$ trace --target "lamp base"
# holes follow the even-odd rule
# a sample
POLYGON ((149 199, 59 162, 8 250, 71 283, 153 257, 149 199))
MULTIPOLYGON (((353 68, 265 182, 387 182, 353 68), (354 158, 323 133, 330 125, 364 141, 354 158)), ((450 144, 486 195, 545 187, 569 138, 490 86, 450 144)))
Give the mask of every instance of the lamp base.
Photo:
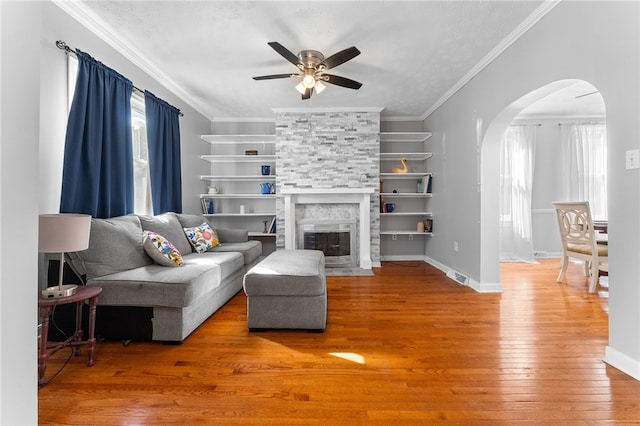
POLYGON ((45 298, 56 298, 67 297, 72 295, 76 293, 78 286, 70 284, 66 285, 49 287, 45 290, 42 291, 42 296, 45 298))

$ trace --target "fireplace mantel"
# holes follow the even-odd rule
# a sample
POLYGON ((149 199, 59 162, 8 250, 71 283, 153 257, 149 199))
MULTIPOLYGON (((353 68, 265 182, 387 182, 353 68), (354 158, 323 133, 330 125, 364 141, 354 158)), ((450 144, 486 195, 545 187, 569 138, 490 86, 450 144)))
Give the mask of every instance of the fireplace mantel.
POLYGON ((374 188, 282 188, 280 192, 284 200, 285 249, 296 249, 296 235, 295 210, 297 204, 359 204, 359 258, 360 268, 367 269, 372 269, 370 231, 370 218, 371 196, 374 192, 374 188))

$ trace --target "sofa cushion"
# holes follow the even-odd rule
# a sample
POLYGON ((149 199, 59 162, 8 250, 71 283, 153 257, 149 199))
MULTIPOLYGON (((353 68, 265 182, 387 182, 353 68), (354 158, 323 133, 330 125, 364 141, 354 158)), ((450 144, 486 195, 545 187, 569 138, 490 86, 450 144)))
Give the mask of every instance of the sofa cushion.
POLYGON ((177 213, 175 215, 181 225, 182 228, 195 227, 201 225, 205 220, 213 228, 212 224, 208 220, 205 216, 192 214, 177 213))
POLYGON ((170 241, 161 235, 151 231, 145 231, 145 234, 143 244, 145 251, 155 262, 163 266, 169 266, 174 267, 183 265, 183 259, 180 253, 170 241))
POLYGON ((202 253, 218 245, 219 241, 216 234, 206 221, 200 225, 195 227, 184 228, 184 232, 193 247, 197 253, 202 253))
POLYGON ((253 267, 245 274, 243 284, 246 296, 318 296, 326 293, 326 285, 324 255, 322 251, 312 250, 277 250, 253 267))
POLYGON ((249 241, 234 243, 227 243, 221 244, 213 248, 209 249, 209 252, 241 252, 244 256, 244 264, 248 265, 252 263, 262 255, 262 243, 259 241, 253 240, 249 241))
POLYGON ((184 262, 181 268, 168 268, 155 264, 144 266, 139 268, 99 277, 88 281, 86 285, 94 285, 102 287, 102 292, 99 299, 99 305, 130 306, 151 306, 184 307, 190 306, 206 294, 220 286, 223 280, 229 277, 242 268, 243 258, 240 253, 206 253, 202 255, 191 253, 183 257, 184 262))
MULTIPOLYGON (((183 227, 179 221, 175 213, 165 213, 157 216, 146 216, 140 215, 139 217, 142 229, 146 231, 151 231, 161 235, 170 241, 182 255, 192 252, 192 248, 183 231, 183 227)), ((201 216, 200 223, 204 220, 201 216)))
POLYGON ((128 215, 106 219, 100 219, 92 218, 91 223, 90 240, 88 249, 80 252, 68 253, 71 266, 79 276, 86 276, 87 280, 97 277, 116 273, 152 264, 152 260, 145 252, 143 248, 143 232, 138 217, 134 215, 128 215))

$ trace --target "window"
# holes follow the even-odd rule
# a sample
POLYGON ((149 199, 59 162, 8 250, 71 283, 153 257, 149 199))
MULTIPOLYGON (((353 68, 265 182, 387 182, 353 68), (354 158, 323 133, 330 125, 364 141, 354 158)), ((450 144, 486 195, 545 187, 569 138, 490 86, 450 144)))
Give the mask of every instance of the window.
POLYGON ((607 148, 606 125, 600 124, 574 124, 562 126, 562 152, 564 168, 563 185, 563 194, 566 201, 589 201, 592 216, 594 220, 606 221, 608 217, 607 208, 607 148))
MULTIPOLYGON (((134 181, 134 214, 152 215, 153 213, 148 155, 145 108, 144 96, 134 90, 131 99, 131 117, 134 181)), ((67 55, 68 71, 67 79, 68 109, 70 110, 75 90, 78 68, 78 61, 76 57, 72 55, 67 55)))

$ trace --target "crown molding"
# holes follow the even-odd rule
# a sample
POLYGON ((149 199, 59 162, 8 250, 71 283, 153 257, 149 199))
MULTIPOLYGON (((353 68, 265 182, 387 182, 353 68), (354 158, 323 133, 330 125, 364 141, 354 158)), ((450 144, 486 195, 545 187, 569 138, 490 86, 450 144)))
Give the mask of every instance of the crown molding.
POLYGON ((159 69, 155 64, 139 51, 121 40, 119 36, 112 31, 108 25, 80 2, 64 0, 51 0, 54 4, 93 33, 110 46, 172 93, 184 101, 205 117, 210 118, 210 115, 202 105, 196 100, 184 89, 159 69))
POLYGON ((367 112, 380 113, 384 110, 384 107, 328 107, 324 108, 272 108, 273 113, 330 113, 334 112, 347 113, 367 112))
POLYGON ((464 76, 447 91, 419 118, 424 121, 429 116, 485 68, 503 52, 537 23, 541 19, 563 0, 546 0, 535 10, 517 27, 464 76))
POLYGON ((212 123, 244 123, 275 123, 275 117, 256 117, 252 118, 242 117, 215 117, 211 119, 212 123))

